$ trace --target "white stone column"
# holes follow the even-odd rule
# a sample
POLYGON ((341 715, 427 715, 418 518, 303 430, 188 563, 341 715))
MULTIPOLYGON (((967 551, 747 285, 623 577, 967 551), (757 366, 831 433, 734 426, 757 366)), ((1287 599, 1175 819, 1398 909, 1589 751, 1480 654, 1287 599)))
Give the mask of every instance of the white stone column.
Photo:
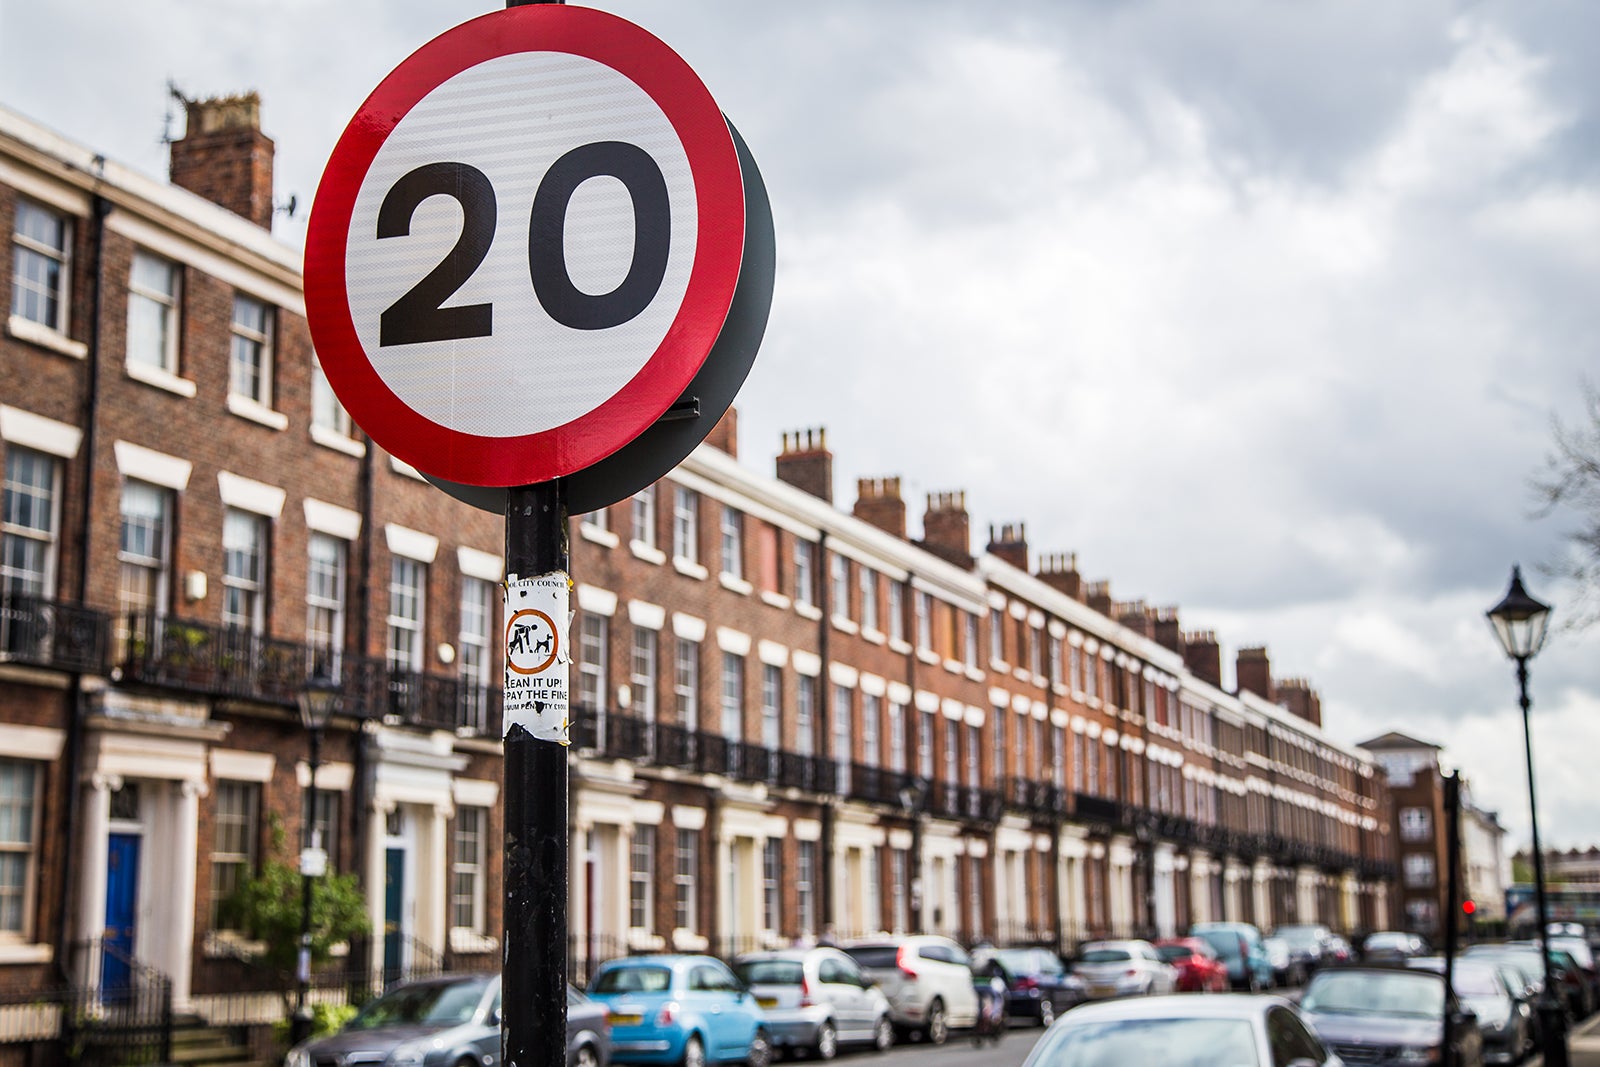
POLYGON ((381 974, 386 928, 386 923, 391 920, 399 922, 400 916, 386 916, 385 883, 385 853, 387 845, 387 815, 394 807, 393 803, 374 802, 368 818, 367 876, 368 910, 373 933, 368 964, 370 974, 381 974))
POLYGON ((448 821, 454 812, 448 807, 435 804, 429 817, 420 828, 417 898, 417 938, 431 949, 442 954, 448 949, 448 931, 447 908, 450 867, 448 844, 448 821))
MULTIPOLYGON (((719 936, 725 939, 735 933, 735 910, 729 883, 732 878, 732 838, 719 822, 716 832, 717 870, 719 874, 715 887, 718 898, 717 907, 719 936)), ((835 882, 837 886, 837 871, 835 871, 835 882)), ((716 952, 716 945, 711 949, 716 952)))
POLYGON ((1153 885, 1155 918, 1160 936, 1169 938, 1175 936, 1176 910, 1174 875, 1174 857, 1171 845, 1161 844, 1153 850, 1153 885))
POLYGON ((171 887, 173 897, 171 904, 174 927, 173 943, 177 949, 165 967, 172 984, 173 1009, 180 1012, 189 1010, 190 1004, 197 885, 199 800, 207 793, 206 782, 198 780, 186 780, 176 784, 177 806, 174 829, 175 883, 171 887))
MULTIPOLYGON (((110 808, 110 793, 121 786, 121 777, 95 772, 85 780, 84 813, 78 909, 79 939, 92 940, 103 938, 105 926, 105 906, 107 887, 110 808)), ((86 971, 78 977, 88 987, 98 986, 99 953, 86 953, 84 959, 86 971)))
POLYGON ((589 876, 588 857, 592 826, 586 822, 577 822, 570 829, 568 867, 569 880, 568 897, 568 926, 574 944, 586 947, 582 951, 586 953, 592 918, 588 911, 589 898, 588 885, 589 876))

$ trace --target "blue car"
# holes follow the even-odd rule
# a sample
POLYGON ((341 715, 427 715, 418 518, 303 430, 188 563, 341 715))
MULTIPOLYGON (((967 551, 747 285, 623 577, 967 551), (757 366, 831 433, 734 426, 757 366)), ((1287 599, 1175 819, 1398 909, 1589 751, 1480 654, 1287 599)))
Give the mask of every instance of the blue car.
POLYGON ((698 955, 651 955, 619 959, 600 965, 590 983, 588 994, 608 1008, 614 1061, 619 1063, 670 1064, 699 1067, 709 1063, 744 1062, 756 1067, 768 1067, 772 1058, 771 1036, 762 1009, 744 983, 717 958, 698 955))
POLYGON ((1210 945, 1227 968, 1232 989, 1253 992, 1274 987, 1276 980, 1276 972, 1259 929, 1252 924, 1240 922, 1207 922, 1193 925, 1188 936, 1200 938, 1210 945))

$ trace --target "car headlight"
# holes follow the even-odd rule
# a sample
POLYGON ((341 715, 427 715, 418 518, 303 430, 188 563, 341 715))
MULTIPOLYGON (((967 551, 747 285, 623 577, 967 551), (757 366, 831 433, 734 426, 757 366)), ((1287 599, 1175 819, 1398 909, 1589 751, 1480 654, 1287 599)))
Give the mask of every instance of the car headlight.
POLYGON ((1397 1051, 1396 1061, 1405 1064, 1429 1064, 1438 1062, 1440 1055, 1440 1049, 1436 1046, 1414 1047, 1402 1046, 1397 1051))

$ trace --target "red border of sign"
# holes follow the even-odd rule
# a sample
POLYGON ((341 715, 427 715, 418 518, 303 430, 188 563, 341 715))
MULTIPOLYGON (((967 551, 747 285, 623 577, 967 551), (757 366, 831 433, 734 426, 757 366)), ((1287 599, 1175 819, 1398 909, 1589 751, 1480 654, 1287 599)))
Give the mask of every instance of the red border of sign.
POLYGON ((671 48, 637 25, 599 10, 565 5, 539 4, 497 10, 449 30, 412 53, 379 84, 354 116, 335 147, 320 182, 308 226, 305 259, 305 294, 308 323, 328 381, 356 423, 383 448, 420 470, 451 481, 490 486, 532 484, 573 473, 606 458, 643 432, 680 396, 704 362, 723 325, 737 285, 743 252, 745 204, 739 163, 727 123, 701 80, 671 48), (355 198, 378 151, 401 119, 439 84, 473 66, 501 56, 528 51, 566 52, 604 63, 635 82, 660 106, 683 144, 695 185, 699 225, 696 253, 683 301, 662 342, 636 376, 597 408, 557 428, 518 437, 484 437, 445 427, 412 411, 376 374, 355 330, 345 284, 345 258, 355 198))

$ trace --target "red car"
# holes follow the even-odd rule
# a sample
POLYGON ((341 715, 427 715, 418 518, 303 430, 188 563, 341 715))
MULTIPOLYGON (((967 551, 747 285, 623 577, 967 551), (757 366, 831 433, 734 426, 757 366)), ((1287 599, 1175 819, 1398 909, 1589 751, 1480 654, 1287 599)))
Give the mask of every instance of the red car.
POLYGON ((1161 958, 1175 969, 1177 973, 1175 989, 1180 992, 1224 992, 1230 987, 1226 965, 1206 942, 1197 938, 1181 938, 1157 941, 1156 947, 1161 958))

